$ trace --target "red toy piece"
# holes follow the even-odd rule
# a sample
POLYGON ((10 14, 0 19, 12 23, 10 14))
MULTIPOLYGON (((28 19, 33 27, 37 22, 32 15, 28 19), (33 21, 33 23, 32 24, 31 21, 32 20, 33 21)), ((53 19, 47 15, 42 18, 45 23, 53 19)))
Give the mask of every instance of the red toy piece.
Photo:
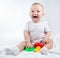
POLYGON ((36 42, 34 45, 35 49, 38 45, 39 46, 42 48, 44 45, 41 43, 36 42))

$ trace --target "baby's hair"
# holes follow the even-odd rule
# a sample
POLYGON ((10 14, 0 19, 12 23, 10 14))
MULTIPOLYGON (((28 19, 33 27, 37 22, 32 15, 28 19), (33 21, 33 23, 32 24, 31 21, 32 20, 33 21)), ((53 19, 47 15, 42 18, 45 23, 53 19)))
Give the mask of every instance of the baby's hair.
POLYGON ((43 7, 44 6, 40 3, 34 3, 31 5, 39 5, 43 7))

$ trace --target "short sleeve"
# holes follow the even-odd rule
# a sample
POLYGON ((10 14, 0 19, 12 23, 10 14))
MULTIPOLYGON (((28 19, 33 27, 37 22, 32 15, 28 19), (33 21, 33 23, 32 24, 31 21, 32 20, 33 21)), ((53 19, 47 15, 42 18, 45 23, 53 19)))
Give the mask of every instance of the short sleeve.
POLYGON ((28 21, 25 25, 24 30, 28 31, 28 21))
POLYGON ((47 22, 44 22, 44 32, 50 32, 49 26, 48 26, 47 22))

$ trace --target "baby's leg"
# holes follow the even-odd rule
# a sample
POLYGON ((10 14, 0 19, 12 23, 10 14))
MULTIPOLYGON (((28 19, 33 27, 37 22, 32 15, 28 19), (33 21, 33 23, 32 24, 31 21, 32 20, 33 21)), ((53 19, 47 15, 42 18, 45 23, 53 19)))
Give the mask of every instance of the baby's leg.
POLYGON ((51 39, 49 39, 48 43, 45 44, 45 46, 48 50, 52 48, 53 46, 53 40, 51 39))
POLYGON ((47 55, 49 51, 49 48, 50 50, 53 46, 53 42, 52 39, 49 39, 48 43, 45 44, 43 48, 42 48, 40 52, 43 54, 47 55))
POLYGON ((21 42, 21 43, 17 45, 18 48, 21 52, 24 48, 25 46, 26 48, 26 44, 27 45, 25 41, 21 42))
POLYGON ((18 45, 15 47, 10 48, 6 48, 5 51, 6 55, 17 55, 23 50, 26 45, 26 42, 24 41, 22 42, 18 45))

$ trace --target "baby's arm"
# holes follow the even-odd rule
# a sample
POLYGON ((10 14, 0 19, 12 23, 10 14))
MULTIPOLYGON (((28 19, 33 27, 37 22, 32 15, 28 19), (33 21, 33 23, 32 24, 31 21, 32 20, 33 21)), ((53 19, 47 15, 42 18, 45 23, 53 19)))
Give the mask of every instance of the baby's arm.
POLYGON ((50 32, 46 32, 45 35, 46 33, 46 38, 49 39, 50 37, 50 32))
POLYGON ((32 47, 32 42, 31 44, 30 36, 28 31, 24 30, 24 38, 26 42, 28 47, 32 47))

